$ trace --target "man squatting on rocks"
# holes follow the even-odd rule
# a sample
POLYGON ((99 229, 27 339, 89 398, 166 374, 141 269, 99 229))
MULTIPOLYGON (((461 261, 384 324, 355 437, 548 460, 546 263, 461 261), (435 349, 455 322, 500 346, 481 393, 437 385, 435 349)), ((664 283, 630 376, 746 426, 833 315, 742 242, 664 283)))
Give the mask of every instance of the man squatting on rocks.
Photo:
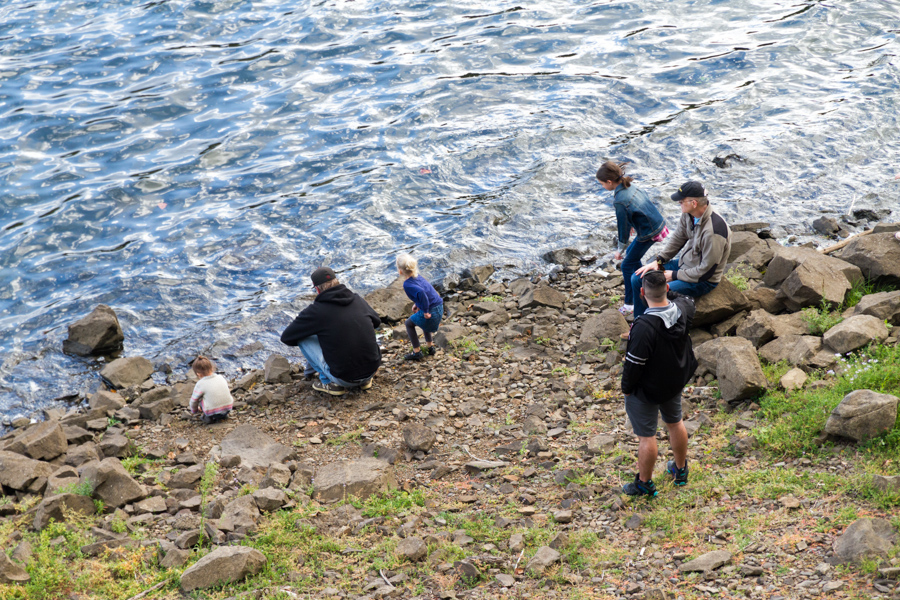
POLYGON ((215 367, 211 360, 204 356, 197 356, 191 367, 200 379, 195 385, 189 404, 189 409, 192 414, 202 413, 202 420, 207 424, 216 422, 226 418, 233 407, 233 400, 227 380, 221 375, 214 373, 215 367))
POLYGON ((639 437, 638 463, 639 471, 634 481, 623 486, 623 491, 629 495, 655 496, 657 492, 652 477, 657 455, 656 431, 659 414, 667 426, 674 459, 667 464, 667 472, 673 476, 675 485, 682 486, 688 482, 687 450, 688 434, 682 420, 681 392, 697 368, 689 333, 695 311, 693 299, 670 290, 662 271, 649 271, 643 278, 640 296, 648 306, 644 314, 634 320, 627 346, 622 379, 622 391, 625 396, 625 408, 635 434, 639 437))
POLYGON ((364 299, 339 283, 333 270, 327 267, 321 267, 312 272, 311 279, 317 295, 313 303, 306 307, 283 332, 281 338, 282 343, 291 346, 298 346, 307 362, 307 376, 318 373, 319 381, 313 383, 313 389, 336 396, 345 394, 348 388, 370 389, 372 385, 372 379, 381 363, 381 354, 377 343, 375 331, 381 324, 380 318, 364 299))
POLYGON ((665 271, 665 278, 673 292, 697 298, 712 291, 721 280, 731 250, 731 230, 723 218, 710 207, 704 186, 697 181, 687 181, 670 198, 680 203, 682 214, 674 233, 670 234, 663 249, 654 262, 639 268, 631 278, 631 283, 635 300, 634 311, 635 319, 647 309, 639 296, 642 278, 647 272, 658 269, 665 271), (680 250, 681 256, 675 259, 680 250))

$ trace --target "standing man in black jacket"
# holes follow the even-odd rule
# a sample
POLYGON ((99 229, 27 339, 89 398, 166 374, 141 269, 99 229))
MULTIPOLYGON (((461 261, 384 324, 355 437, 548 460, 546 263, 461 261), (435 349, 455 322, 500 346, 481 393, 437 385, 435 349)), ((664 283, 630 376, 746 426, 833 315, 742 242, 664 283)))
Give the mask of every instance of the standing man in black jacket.
POLYGON ((667 426, 674 459, 668 462, 667 472, 673 476, 676 486, 686 485, 688 478, 687 453, 688 435, 682 421, 681 395, 683 388, 696 370, 697 364, 688 334, 695 310, 693 299, 669 291, 664 272, 651 270, 644 275, 640 295, 648 306, 644 314, 635 320, 631 330, 625 357, 622 384, 627 414, 635 433, 639 438, 638 463, 639 471, 634 481, 623 486, 623 492, 633 496, 655 496, 657 492, 652 477, 657 455, 656 431, 659 413, 667 426))
POLYGON ((303 310, 285 330, 281 337, 282 343, 291 346, 298 346, 306 359, 308 366, 307 371, 313 370, 319 374, 319 381, 313 384, 313 389, 335 396, 346 394, 348 388, 369 389, 372 385, 372 379, 381 363, 381 354, 376 340, 375 329, 382 324, 379 317, 364 299, 339 283, 333 270, 327 267, 321 267, 312 273, 311 278, 317 294, 314 302, 303 310))

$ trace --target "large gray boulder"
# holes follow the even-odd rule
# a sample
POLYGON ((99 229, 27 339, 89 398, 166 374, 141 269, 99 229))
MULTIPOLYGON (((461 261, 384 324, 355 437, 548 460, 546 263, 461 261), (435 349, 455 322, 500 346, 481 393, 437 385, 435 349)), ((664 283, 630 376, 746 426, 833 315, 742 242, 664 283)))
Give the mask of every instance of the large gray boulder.
POLYGON ((693 320, 693 327, 700 327, 719 322, 743 310, 751 309, 751 305, 742 291, 724 277, 711 292, 696 299, 696 310, 693 320))
POLYGON ((223 546, 217 548, 199 560, 182 574, 180 582, 183 591, 188 592, 199 589, 206 589, 212 587, 240 581, 263 570, 267 563, 266 557, 258 550, 244 546, 223 546))
POLYGON ((561 310, 565 305, 567 298, 565 294, 547 285, 538 285, 538 286, 523 293, 519 300, 518 307, 520 309, 544 306, 561 310))
POLYGON ((732 251, 728 262, 735 263, 741 263, 749 265, 755 269, 761 270, 771 261, 780 245, 776 240, 756 238, 760 243, 756 243, 746 251, 738 255, 734 253, 735 244, 732 244, 732 251))
POLYGON ((125 358, 119 358, 111 362, 102 368, 100 372, 101 376, 107 380, 117 389, 122 389, 141 384, 149 378, 153 372, 153 367, 151 362, 145 358, 141 357, 129 357, 125 358))
POLYGON ((858 314, 869 315, 888 322, 893 325, 900 325, 900 290, 895 291, 881 292, 864 296, 862 298, 855 308, 854 314, 858 314))
POLYGON ((404 428, 403 433, 404 442, 409 449, 414 452, 418 451, 429 452, 436 442, 436 435, 430 428, 423 425, 415 424, 411 424, 404 428))
POLYGON ((252 425, 242 425, 237 427, 223 439, 220 445, 222 456, 237 455, 241 457, 241 465, 248 465, 252 467, 262 467, 266 468, 273 462, 282 463, 294 453, 292 449, 276 441, 252 425))
POLYGON ((735 260, 742 255, 759 246, 768 248, 766 241, 762 239, 753 231, 732 231, 731 240, 730 253, 726 263, 738 262, 735 260))
POLYGON ((781 286, 787 308, 795 311, 801 308, 826 304, 833 307, 838 306, 843 303, 852 285, 843 272, 825 260, 809 258, 797 266, 784 281, 781 286))
POLYGON ((890 431, 896 422, 899 398, 890 394, 884 394, 864 389, 848 393, 833 411, 826 422, 825 429, 826 434, 848 438, 858 441, 877 436, 890 431))
POLYGON ((618 343, 620 335, 629 331, 629 326, 624 316, 617 309, 606 309, 599 314, 589 317, 585 322, 582 328, 577 348, 578 351, 585 352, 599 348, 604 339, 611 340, 618 343))
POLYGON ((31 459, 17 453, 5 451, 0 451, 0 484, 19 491, 28 491, 36 484, 42 481, 45 486, 46 481, 53 473, 54 467, 48 463, 31 459))
POLYGON ((38 506, 35 515, 34 528, 39 531, 44 529, 52 519, 57 522, 65 522, 64 511, 72 511, 85 515, 93 515, 96 509, 93 501, 90 497, 78 494, 66 493, 45 498, 38 506))
POLYGON ((115 411, 125 406, 127 401, 118 393, 109 391, 102 390, 97 392, 89 398, 88 402, 91 409, 111 410, 115 411))
POLYGON ((718 353, 717 366, 717 377, 722 398, 728 402, 735 402, 756 396, 767 387, 768 382, 761 368, 755 346, 749 341, 742 338, 736 338, 742 342, 723 346, 718 353))
POLYGON ((387 491, 396 487, 397 483, 393 468, 387 462, 372 458, 363 458, 352 461, 344 461, 332 463, 317 470, 313 482, 313 498, 326 503, 344 500, 350 496, 354 496, 360 499, 364 499, 376 493, 387 491))
POLYGON ((243 495, 225 505, 223 512, 218 522, 218 529, 225 531, 233 531, 239 528, 250 529, 254 529, 260 517, 260 512, 255 498, 251 495, 243 495))
POLYGON ((86 465, 82 472, 81 481, 89 483, 94 490, 93 496, 101 500, 110 507, 120 507, 146 496, 145 490, 128 472, 117 458, 107 458, 99 463, 86 465))
POLYGON ((89 315, 68 326, 68 337, 63 343, 63 349, 65 353, 83 356, 113 354, 119 352, 123 349, 124 334, 115 313, 110 307, 100 304, 89 315))
POLYGON ((40 423, 29 428, 19 440, 25 447, 25 454, 37 460, 50 460, 65 453, 68 447, 68 443, 62 427, 58 421, 53 420, 40 423))
POLYGON ((272 354, 266 361, 264 367, 264 378, 266 383, 291 383, 291 366, 288 360, 284 356, 277 354, 272 354))
POLYGON ((900 245, 894 237, 893 233, 874 233, 870 235, 854 237, 841 251, 840 258, 859 267, 866 279, 875 283, 900 286, 900 245))
POLYGON ((793 365, 804 365, 822 350, 822 339, 816 336, 787 335, 776 339, 762 346, 759 350, 759 356, 769 364, 775 364, 784 360, 793 365))
POLYGON ((783 300, 779 296, 778 290, 773 289, 764 285, 760 285, 743 293, 748 300, 752 309, 762 309, 772 314, 778 314, 786 308, 783 300))
POLYGON ((387 287, 374 290, 364 297, 367 302, 381 319, 390 322, 397 322, 412 314, 413 302, 409 300, 403 288, 404 278, 399 277, 387 287))
POLYGON ((836 353, 844 354, 872 343, 881 343, 888 337, 889 332, 884 322, 876 317, 868 315, 857 315, 848 318, 824 333, 823 338, 823 343, 836 353))
POLYGON ((721 351, 725 348, 733 346, 739 348, 743 348, 747 340, 739 337, 719 337, 697 345, 694 349, 695 356, 698 362, 698 373, 708 372, 715 376, 718 374, 718 362, 721 351))
POLYGON ((876 557, 886 557, 897 540, 897 532, 888 520, 880 519, 861 518, 849 525, 842 535, 833 542, 834 557, 842 564, 859 563, 867 558, 876 557))
POLYGON ((761 309, 757 309, 751 311, 747 317, 738 325, 736 332, 736 336, 749 340, 755 347, 759 347, 770 341, 775 337, 773 316, 766 311, 761 309))
POLYGON ((791 335, 809 335, 809 326, 802 312, 787 313, 773 316, 771 321, 774 337, 783 337, 791 335))
POLYGON ((856 266, 846 261, 830 256, 824 255, 816 250, 808 247, 781 247, 776 250, 775 256, 768 264, 764 278, 765 285, 771 288, 779 288, 783 283, 799 265, 809 261, 826 265, 842 273, 851 284, 861 282, 863 278, 862 271, 856 266))
POLYGON ((140 405, 138 410, 140 414, 141 419, 148 420, 156 420, 161 416, 170 412, 175 409, 175 402, 173 398, 169 397, 152 402, 140 405))

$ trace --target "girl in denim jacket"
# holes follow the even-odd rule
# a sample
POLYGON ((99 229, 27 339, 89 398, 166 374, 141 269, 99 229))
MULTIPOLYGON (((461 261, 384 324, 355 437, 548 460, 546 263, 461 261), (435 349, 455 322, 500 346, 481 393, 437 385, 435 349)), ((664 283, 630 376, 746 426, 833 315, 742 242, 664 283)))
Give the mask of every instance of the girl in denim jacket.
MULTIPOLYGON (((642 265, 641 258, 654 243, 665 238, 669 232, 660 213, 644 191, 631 186, 633 178, 624 175, 624 163, 618 164, 608 161, 598 169, 596 177, 605 190, 614 192, 613 204, 617 220, 618 241, 615 259, 622 260, 621 267, 625 281, 630 283, 632 274, 642 265), (631 233, 635 233, 635 239, 628 245, 631 233)), ((624 306, 619 309, 623 314, 631 314, 634 309, 633 291, 630 285, 625 285, 624 306)))

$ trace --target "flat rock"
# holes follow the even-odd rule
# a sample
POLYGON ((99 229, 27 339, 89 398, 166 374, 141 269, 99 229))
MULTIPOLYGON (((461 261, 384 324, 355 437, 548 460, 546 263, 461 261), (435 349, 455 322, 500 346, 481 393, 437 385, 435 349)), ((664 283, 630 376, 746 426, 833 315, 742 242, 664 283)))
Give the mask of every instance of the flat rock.
POLYGON ((825 425, 825 433, 858 441, 880 435, 892 429, 897 418, 898 398, 890 394, 882 394, 869 390, 861 389, 848 393, 832 412, 825 425))
POLYGON ((883 320, 873 316, 864 314, 849 317, 825 332, 823 336, 823 343, 836 353, 844 354, 858 349, 871 343, 881 344, 888 337, 889 332, 883 320))
POLYGON ((20 584, 30 581, 30 576, 23 568, 16 564, 7 556, 5 552, 0 552, 0 584, 20 584))
POLYGON ((364 458, 351 461, 336 462, 325 466, 317 470, 313 482, 313 497, 321 502, 334 502, 344 500, 351 495, 364 499, 375 493, 387 491, 396 487, 397 483, 393 469, 387 462, 372 458, 364 458))
POLYGON ((119 352, 123 349, 124 335, 122 329, 115 313, 110 307, 100 304, 90 314, 68 326, 68 337, 63 343, 63 349, 65 353, 83 356, 113 354, 119 352))
POLYGON ((900 494, 900 476, 886 476, 874 475, 872 481, 874 487, 884 492, 896 494, 900 494))
POLYGON ((842 564, 851 563, 858 563, 867 558, 887 556, 897 539, 897 533, 889 521, 882 519, 861 518, 849 525, 842 535, 834 541, 833 546, 836 559, 842 564))
POLYGON ((86 465, 82 472, 81 481, 89 483, 93 488, 93 496, 102 500, 110 507, 120 507, 142 498, 146 495, 144 488, 132 477, 117 458, 107 458, 99 463, 86 465))
POLYGON ((287 494, 281 490, 271 487, 255 491, 252 495, 260 511, 269 512, 280 509, 288 500, 287 494))
POLYGON ((276 441, 252 425, 242 425, 237 427, 223 439, 220 445, 222 456, 237 455, 241 457, 241 464, 253 467, 262 467, 266 468, 273 462, 282 463, 293 454, 292 449, 276 441))
POLYGON ((615 309, 607 309, 596 315, 590 316, 584 323, 582 327, 577 348, 578 351, 585 352, 599 348, 605 340, 611 340, 617 343, 621 334, 629 332, 629 326, 624 316, 615 309))
POLYGON ((364 297, 365 301, 370 305, 380 318, 388 322, 397 322, 407 317, 412 314, 413 302, 409 300, 403 288, 403 283, 404 279, 398 277, 390 286, 374 290, 364 297))
POLYGON ((233 531, 238 528, 253 529, 255 528, 260 517, 260 512, 255 499, 252 495, 243 495, 229 502, 225 505, 221 515, 218 520, 218 529, 225 531, 233 531))
POLYGON ((520 298, 518 304, 519 309, 529 308, 543 306, 561 310, 565 305, 567 298, 565 294, 547 285, 538 285, 537 287, 525 291, 520 298))
POLYGON ((613 451, 616 447, 617 441, 615 437, 611 435, 602 434, 591 437, 588 441, 587 446, 587 451, 592 454, 601 454, 613 451))
POLYGON ((735 338, 741 342, 726 345, 720 349, 717 359, 717 377, 722 398, 728 402, 733 402, 754 397, 767 388, 768 382, 760 365, 756 349, 750 341, 743 338, 735 338))
POLYGON ((732 558, 731 553, 723 550, 716 550, 702 555, 692 560, 682 564, 678 569, 682 572, 709 572, 731 562, 732 558))
POLYGON ((537 575, 541 575, 547 568, 560 561, 561 554, 548 546, 542 546, 537 551, 533 557, 527 562, 526 570, 531 572, 537 575))
POLYGON ((900 290, 864 295, 855 308, 854 314, 861 314, 873 316, 882 321, 886 321, 894 325, 900 325, 900 290))
POLYGON ((89 405, 91 409, 111 410, 115 411, 125 406, 125 400, 120 394, 111 391, 101 390, 92 395, 89 399, 89 405))
POLYGON ((489 461, 477 460, 465 464, 464 467, 467 472, 473 474, 482 472, 488 470, 505 467, 508 463, 501 461, 489 461))
POLYGON ((809 376, 800 368, 794 367, 781 377, 779 381, 780 386, 786 391, 791 392, 802 388, 809 376))
POLYGON ((202 558, 183 573, 180 580, 182 590, 188 592, 198 589, 203 589, 240 581, 263 570, 267 563, 266 557, 258 550, 243 546, 225 546, 217 548, 202 558))
POLYGON ((153 367, 151 362, 145 358, 141 357, 127 357, 116 359, 109 363, 101 369, 100 375, 112 384, 115 389, 122 389, 141 384, 149 378, 153 372, 153 367))

